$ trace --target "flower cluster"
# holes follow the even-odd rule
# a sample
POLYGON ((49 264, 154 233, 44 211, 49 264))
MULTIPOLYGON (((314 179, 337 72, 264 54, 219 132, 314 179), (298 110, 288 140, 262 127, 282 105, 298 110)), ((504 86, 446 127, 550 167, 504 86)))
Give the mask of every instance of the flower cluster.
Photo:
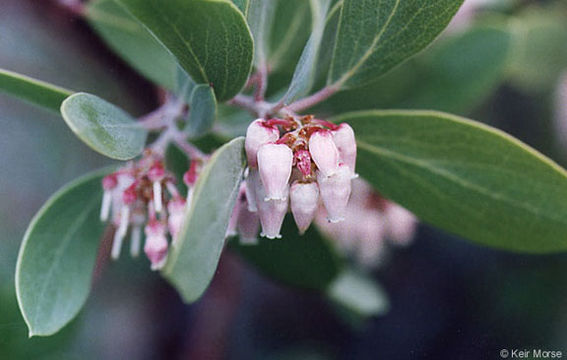
POLYGON ((322 208, 316 215, 315 222, 322 233, 336 244, 337 248, 347 255, 351 256, 361 265, 367 267, 374 267, 380 264, 386 253, 386 242, 399 246, 407 246, 413 239, 417 225, 417 217, 401 206, 390 201, 377 194, 368 183, 361 179, 357 179, 353 182, 351 198, 347 207, 347 215, 344 223, 336 224, 326 222, 326 212, 322 208))
POLYGON ((327 214, 327 221, 334 223, 344 220, 351 191, 351 180, 356 177, 355 166, 357 149, 353 129, 346 123, 337 125, 308 115, 300 118, 292 117, 282 119, 256 120, 249 125, 246 136, 245 147, 248 163, 245 185, 242 188, 239 202, 235 208, 229 233, 235 232, 238 225, 239 231, 246 241, 254 242, 255 237, 254 230, 261 226, 263 236, 272 239, 281 237, 280 230, 286 213, 290 208, 300 232, 305 232, 312 222, 322 202, 327 214))
POLYGON ((153 270, 161 269, 167 260, 168 246, 167 234, 169 233, 174 245, 181 228, 186 205, 191 200, 191 190, 196 180, 200 164, 194 160, 183 178, 189 189, 186 199, 179 192, 175 183, 175 177, 164 168, 163 159, 148 151, 144 155, 140 161, 130 163, 103 178, 102 185, 104 191, 100 217, 102 221, 107 221, 110 217, 116 228, 111 253, 113 260, 119 257, 124 239, 130 229, 130 252, 132 257, 137 257, 140 251, 143 229, 145 234, 144 252, 150 261, 153 270))

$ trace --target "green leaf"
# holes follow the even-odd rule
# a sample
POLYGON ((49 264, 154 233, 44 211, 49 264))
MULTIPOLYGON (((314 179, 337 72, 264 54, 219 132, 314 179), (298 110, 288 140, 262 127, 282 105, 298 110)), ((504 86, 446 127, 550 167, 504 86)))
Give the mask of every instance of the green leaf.
POLYGON ((202 135, 211 130, 216 119, 217 105, 213 89, 209 85, 201 84, 195 87, 192 93, 190 105, 190 111, 189 122, 184 130, 192 137, 197 137, 202 135))
POLYGON ((33 219, 27 230, 19 253, 16 271, 16 288, 19 305, 29 329, 30 336, 38 335, 45 336, 56 333, 76 316, 87 299, 91 284, 91 278, 98 248, 104 225, 99 219, 100 203, 102 196, 101 179, 107 172, 100 171, 81 178, 64 187, 51 197, 33 219))
POLYGON ((259 239, 259 244, 254 246, 233 244, 233 248, 262 273, 286 284, 303 288, 323 290, 339 275, 342 263, 331 244, 319 234, 315 227, 311 226, 303 236, 299 235, 297 228, 291 216, 286 216, 282 229, 282 239, 275 240, 263 238, 259 239))
POLYGON ((70 96, 72 92, 54 85, 19 74, 11 71, 0 69, 0 91, 19 98, 35 105, 43 107, 50 110, 58 112, 62 102, 66 97, 70 96))
POLYGON ((272 0, 268 1, 264 0, 249 0, 249 6, 247 14, 247 21, 254 40, 255 58, 254 60, 256 67, 267 66, 267 61, 270 43, 269 43, 273 21, 276 9, 277 1, 272 0))
POLYGON ((147 130, 137 124, 133 118, 121 109, 94 95, 83 93, 76 93, 65 100, 61 106, 61 114, 68 125, 79 138, 94 150, 113 159, 124 160, 132 159, 142 153, 148 134, 147 130))
POLYGON ((152 81, 163 86, 168 89, 175 90, 177 81, 177 71, 178 65, 176 60, 152 34, 145 28, 131 15, 113 0, 96 0, 87 3, 85 15, 89 23, 110 47, 133 67, 142 74, 152 81))
POLYGON ((428 111, 368 111, 342 115, 332 121, 349 123, 355 130, 359 150, 357 171, 387 197, 409 209, 426 222, 479 243, 508 250, 535 253, 546 253, 567 250, 567 173, 555 163, 519 141, 500 131, 476 122, 443 113, 428 111))
POLYGON ((248 11, 250 3, 250 0, 232 0, 232 1, 236 7, 237 6, 240 11, 245 15, 243 16, 247 16, 248 11))
POLYGON ((512 39, 509 30, 499 27, 484 26, 473 28, 459 35, 442 39, 419 55, 398 67, 371 84, 361 87, 340 92, 320 107, 335 113, 364 109, 387 108, 404 108, 427 109, 463 114, 467 113, 485 100, 504 79, 510 58, 512 39))
POLYGON ((239 92, 247 80, 253 59, 253 44, 252 37, 242 13, 229 0, 169 0, 165 2, 161 0, 118 0, 122 4, 160 40, 177 59, 180 64, 187 72, 195 82, 213 85, 218 101, 225 101, 231 98, 239 92))
POLYGON ((190 207, 185 216, 184 224, 176 245, 172 247, 167 264, 163 271, 163 275, 176 287, 185 302, 190 303, 196 301, 204 292, 214 276, 224 244, 225 235, 230 216, 234 207, 244 169, 245 159, 243 151, 244 143, 244 138, 237 138, 223 146, 215 152, 200 175, 194 189, 190 207))
POLYGON ((343 88, 359 86, 369 83, 421 50, 434 40, 437 35, 443 30, 461 5, 464 0, 434 0, 430 1, 416 0, 344 0, 341 12, 333 57, 328 79, 328 84, 343 88))
POLYGON ((292 102, 296 99, 309 93, 315 80, 318 55, 325 28, 327 15, 329 8, 330 0, 311 0, 311 4, 313 15, 313 30, 300 58, 293 76, 291 83, 287 92, 283 99, 284 103, 288 103, 292 102))
POLYGON ((270 33, 270 43, 268 63, 268 67, 272 72, 277 71, 284 70, 292 73, 297 62, 301 54, 302 50, 310 35, 311 31, 311 13, 310 2, 305 0, 278 0, 276 6, 275 15, 270 33))
POLYGON ((389 301, 387 296, 381 287, 374 280, 363 274, 352 270, 345 270, 332 282, 327 290, 327 295, 329 299, 354 316, 358 318, 366 318, 383 314, 389 310, 389 301))

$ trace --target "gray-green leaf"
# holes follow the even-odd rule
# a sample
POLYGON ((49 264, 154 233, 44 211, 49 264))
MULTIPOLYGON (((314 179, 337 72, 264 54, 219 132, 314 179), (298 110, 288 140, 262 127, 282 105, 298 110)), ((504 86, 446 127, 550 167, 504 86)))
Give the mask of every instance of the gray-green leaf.
POLYGON ((251 67, 253 56, 253 43, 251 34, 243 15, 234 4, 227 0, 194 0, 190 1, 178 0, 117 0, 122 4, 163 43, 174 56, 195 82, 209 84, 213 87, 218 100, 223 101, 230 99, 239 92, 247 80, 251 67))
POLYGON ((148 133, 146 129, 137 124, 133 118, 121 109, 96 96, 85 93, 76 93, 65 100, 61 106, 61 114, 68 125, 79 138, 94 150, 113 159, 124 160, 132 159, 142 153, 148 133))
POLYGON ((19 305, 29 329, 30 336, 46 336, 56 333, 76 316, 85 302, 90 289, 92 273, 100 240, 104 227, 99 218, 99 207, 102 196, 101 179, 106 172, 98 172, 79 179, 64 187, 51 197, 34 218, 28 228, 21 246, 16 269, 16 288, 19 305))
POLYGON ((177 81, 177 61, 152 34, 131 15, 113 0, 96 0, 87 3, 85 15, 90 24, 109 46, 139 72, 152 81, 171 90, 175 90, 177 81))
POLYGON ((391 71, 373 83, 366 86, 339 92, 320 107, 327 111, 338 113, 357 110, 381 108, 407 108, 436 110, 462 114, 467 113, 484 101, 504 79, 511 52, 511 34, 506 28, 483 26, 472 28, 455 36, 447 37, 439 41, 419 55, 391 71))
POLYGON ((192 93, 190 105, 190 111, 189 122, 186 127, 185 131, 192 137, 197 137, 202 135, 209 131, 212 127, 216 118, 217 106, 216 100, 213 89, 209 86, 205 84, 202 84, 195 86, 192 93))
POLYGON ((35 105, 40 106, 53 111, 58 112, 61 104, 72 92, 54 85, 19 74, 11 71, 0 69, 0 91, 19 98, 35 105))
POLYGON ((308 94, 312 87, 315 80, 316 72, 317 60, 321 43, 324 33, 327 15, 330 4, 330 0, 311 0, 311 4, 313 16, 313 28, 312 33, 305 47, 297 65, 288 91, 283 99, 283 103, 289 103, 302 96, 308 94))
POLYGON ((235 204, 244 168, 245 160, 243 151, 244 145, 244 138, 236 138, 216 151, 200 175, 194 189, 191 204, 185 216, 184 224, 176 244, 171 250, 167 264, 163 271, 163 275, 176 287, 185 302, 190 303, 196 301, 204 292, 213 278, 224 244, 225 235, 231 213, 235 204))
POLYGON ((269 51, 271 31, 277 3, 275 0, 250 0, 247 15, 247 21, 254 39, 255 57, 255 65, 258 67, 263 66, 267 66, 268 51, 269 51))
POLYGON ((464 0, 344 0, 339 22, 336 42, 327 84, 342 88, 359 86, 371 82, 388 71, 424 48, 443 30, 461 5, 464 0))
POLYGON ((357 171, 387 197, 399 203, 413 212, 426 222, 485 245, 509 250, 536 253, 567 251, 567 174, 564 169, 528 146, 500 131, 479 123, 443 113, 428 111, 368 111, 342 115, 333 121, 348 122, 356 132, 359 153, 357 171))

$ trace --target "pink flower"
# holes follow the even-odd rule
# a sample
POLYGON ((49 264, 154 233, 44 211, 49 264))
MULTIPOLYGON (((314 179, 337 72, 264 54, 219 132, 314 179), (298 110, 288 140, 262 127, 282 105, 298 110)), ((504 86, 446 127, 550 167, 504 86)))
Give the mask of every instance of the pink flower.
POLYGON ((258 211, 256 195, 256 188, 261 185, 260 175, 257 169, 248 168, 245 181, 246 191, 247 207, 249 212, 256 212, 258 211))
POLYGON ((390 202, 388 202, 384 211, 385 219, 386 235, 388 239, 399 245, 403 245, 404 246, 409 244, 413 238, 417 227, 417 218, 411 212, 397 204, 390 202))
POLYGON ((146 239, 145 242, 144 251, 151 263, 151 270, 159 270, 164 266, 167 259, 168 245, 166 235, 166 229, 164 225, 158 221, 152 219, 145 228, 146 239))
POLYGON ((339 222, 344 220, 347 206, 351 191, 351 184, 352 172, 348 166, 341 163, 336 173, 329 177, 325 176, 323 173, 319 172, 317 178, 319 184, 320 194, 328 214, 328 222, 339 222))
POLYGON ((344 163, 350 168, 353 173, 355 172, 356 159, 357 153, 357 147, 354 132, 352 128, 347 123, 343 123, 339 125, 337 130, 333 131, 333 140, 337 147, 339 155, 339 160, 344 163))
POLYGON ((319 188, 316 183, 304 183, 296 182, 291 186, 290 193, 290 203, 291 211, 300 233, 303 234, 310 225, 314 218, 319 205, 319 188))
MULTIPOLYGON (((257 154, 260 177, 265 190, 266 195, 264 201, 273 200, 286 200, 286 194, 289 188, 288 182, 291 175, 293 160, 293 155, 292 151, 287 145, 281 144, 266 144, 261 146, 257 154)), ((256 197, 257 202, 261 202, 260 198, 256 197)))
POLYGON ((384 255, 385 245, 385 222, 384 218, 380 212, 374 209, 366 209, 366 211, 359 211, 356 219, 351 219, 355 233, 351 235, 358 240, 356 246, 355 255, 358 260, 363 266, 370 267, 377 265, 381 260, 384 255))
MULTIPOLYGON (((281 238, 280 230, 288 209, 288 200, 272 200, 258 201, 258 213, 262 229, 261 235, 270 239, 281 238)), ((262 199, 265 197, 265 191, 263 186, 256 187, 256 199, 262 199)), ((289 187, 287 187, 282 198, 287 199, 289 192, 289 187)))
POLYGON ((309 139, 309 151, 313 160, 317 166, 321 174, 326 177, 331 176, 337 172, 339 163, 339 155, 337 147, 334 142, 332 133, 328 130, 320 130, 313 133, 309 139))
POLYGON ((304 177, 309 177, 311 174, 311 156, 308 150, 299 150, 295 153, 296 165, 297 167, 301 173, 304 177))
POLYGON ((179 197, 171 200, 168 204, 168 228, 174 244, 182 228, 185 212, 186 206, 186 202, 183 198, 179 197))
POLYGON ((246 136, 245 145, 245 149, 249 167, 253 168, 257 167, 257 153, 262 145, 276 142, 280 136, 279 131, 276 126, 271 126, 265 123, 265 121, 261 119, 257 119, 249 125, 246 136))

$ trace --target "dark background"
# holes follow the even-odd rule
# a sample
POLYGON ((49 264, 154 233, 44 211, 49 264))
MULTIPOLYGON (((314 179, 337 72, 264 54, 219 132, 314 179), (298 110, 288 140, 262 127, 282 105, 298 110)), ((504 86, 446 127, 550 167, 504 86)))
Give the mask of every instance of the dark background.
MULTIPOLYGON (((184 306, 174 289, 149 270, 147 261, 124 258, 101 268, 86 306, 79 318, 58 335, 49 338, 27 339, 27 330, 16 304, 13 279, 18 247, 29 220, 49 195, 69 180, 108 162, 78 141, 60 118, 0 94, 0 359, 187 359, 498 359, 501 349, 534 349, 559 350, 567 357, 567 258, 564 254, 544 256, 519 255, 486 248, 422 225, 412 247, 393 250, 388 259, 373 275, 389 294, 391 305, 389 313, 357 327, 347 323, 321 295, 283 286, 263 277, 232 253, 225 252, 213 283, 203 298, 194 305, 184 306)), ((109 51, 82 21, 48 1, 0 0, 0 67, 19 72, 74 89, 96 93, 138 115, 148 112, 157 105, 156 89, 109 51)), ((488 122, 509 132, 563 164, 565 151, 557 147, 551 125, 553 82, 531 93, 505 80, 489 99, 468 115, 488 122)))

